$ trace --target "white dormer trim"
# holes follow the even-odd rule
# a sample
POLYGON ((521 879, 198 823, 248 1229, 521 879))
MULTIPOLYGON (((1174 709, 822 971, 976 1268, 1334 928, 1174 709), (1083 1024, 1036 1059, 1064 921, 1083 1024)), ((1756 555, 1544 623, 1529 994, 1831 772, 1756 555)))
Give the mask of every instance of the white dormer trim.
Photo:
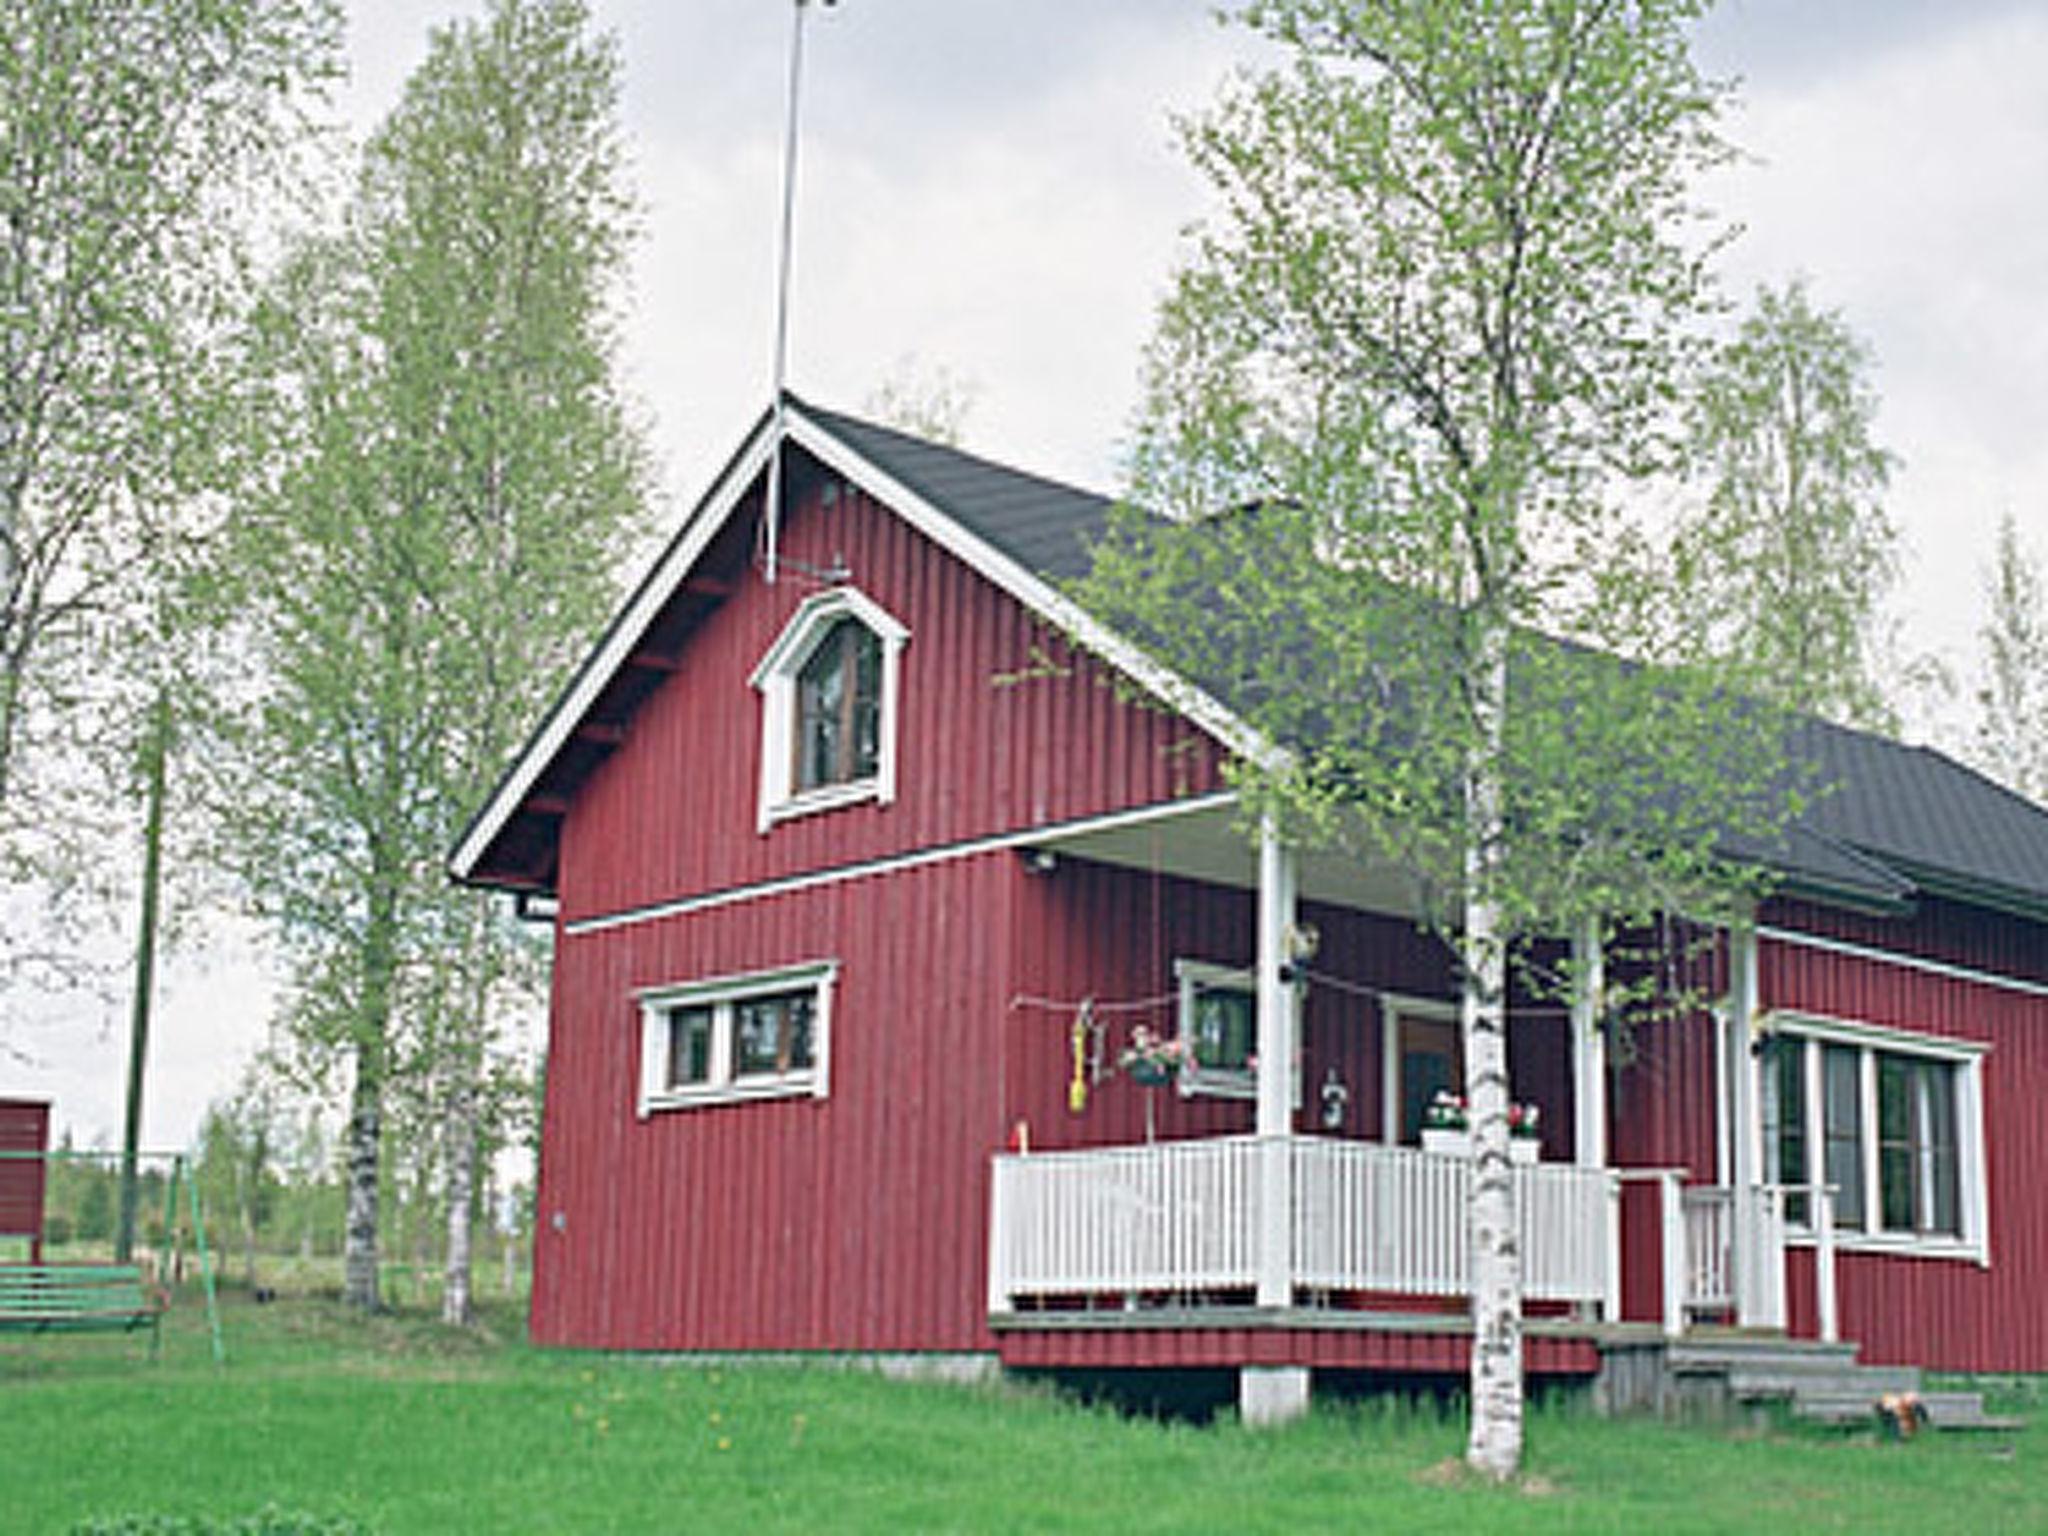
POLYGON ((760 781, 756 829, 765 835, 779 821, 868 801, 889 805, 896 797, 900 701, 900 656, 911 635, 906 626, 855 587, 842 586, 812 595, 800 604, 750 676, 749 684, 762 695, 760 781), (797 710, 796 678, 824 635, 841 619, 851 617, 881 641, 881 669, 876 773, 870 776, 798 792, 792 778, 797 710))

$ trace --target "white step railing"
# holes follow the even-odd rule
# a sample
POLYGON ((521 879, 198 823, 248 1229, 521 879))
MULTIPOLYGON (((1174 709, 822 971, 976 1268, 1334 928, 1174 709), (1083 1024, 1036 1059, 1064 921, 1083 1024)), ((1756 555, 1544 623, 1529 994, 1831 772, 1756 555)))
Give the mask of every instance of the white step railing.
POLYGON ((1731 1309, 1744 1326, 1783 1329, 1789 1321, 1785 1257, 1788 1228, 1786 1205, 1789 1196, 1803 1195, 1807 1202, 1807 1227, 1815 1247, 1815 1324, 1822 1339, 1834 1341, 1839 1329, 1836 1280, 1836 1242, 1833 1186, 1762 1185, 1741 1189, 1692 1185, 1684 1190, 1687 1267, 1684 1301, 1689 1310, 1731 1309))
POLYGON ((1684 1306, 1695 1311, 1735 1310, 1737 1302, 1735 1266, 1735 1204, 1732 1190, 1719 1186, 1686 1186, 1683 1191, 1686 1267, 1684 1306))
MULTIPOLYGON (((1257 1279, 1258 1138, 1232 1137, 1069 1152, 998 1156, 994 1163, 989 1296, 991 1311, 1006 1311, 1018 1297, 1251 1287, 1257 1279)), ((1438 1296, 1465 1295, 1469 1289, 1468 1197, 1472 1170, 1469 1159, 1361 1142, 1296 1137, 1287 1142, 1291 1193, 1291 1286, 1438 1296)), ((1599 1302, 1612 1296, 1607 1214, 1615 1185, 1610 1171, 1537 1163, 1515 1168, 1526 1295, 1534 1299, 1599 1302)))

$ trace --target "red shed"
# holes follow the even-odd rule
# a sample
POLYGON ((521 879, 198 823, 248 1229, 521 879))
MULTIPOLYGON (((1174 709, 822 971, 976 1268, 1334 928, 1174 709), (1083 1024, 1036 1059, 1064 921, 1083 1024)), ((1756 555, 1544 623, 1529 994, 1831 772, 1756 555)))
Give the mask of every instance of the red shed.
MULTIPOLYGON (((455 852, 458 878, 554 902, 556 946, 531 1327, 544 1343, 656 1350, 827 1350, 997 1357, 1018 1365, 1462 1370, 1467 1345, 1463 1157, 1422 1143, 1425 1105, 1459 1073, 1450 964, 1389 879, 1242 833, 1225 765, 1264 746, 1230 709, 1093 621, 1062 594, 1109 511, 1103 498, 791 399, 785 414, 780 580, 764 582, 755 561, 773 418, 749 435, 579 671, 455 852), (1140 1028, 1193 1057, 1163 1089, 1116 1068, 1140 1028)), ((1513 1011, 1514 1094, 1545 1111, 1518 1175, 1533 1372, 1586 1373, 1630 1321, 1672 1334, 1714 1323, 1859 1340, 1869 1358, 1961 1370, 2048 1370, 2048 1321, 2026 1284, 2048 1270, 2048 1185, 2026 1173, 2048 1153, 2048 816, 1935 753, 1815 723, 1800 745, 1838 788, 1801 826, 1755 930, 1716 936, 1704 964, 1719 1007, 1609 1049, 1596 1003, 1513 1011)))
POLYGON ((49 1105, 46 1100, 0 1099, 0 1236, 23 1236, 28 1240, 30 1263, 40 1263, 46 1189, 49 1105))

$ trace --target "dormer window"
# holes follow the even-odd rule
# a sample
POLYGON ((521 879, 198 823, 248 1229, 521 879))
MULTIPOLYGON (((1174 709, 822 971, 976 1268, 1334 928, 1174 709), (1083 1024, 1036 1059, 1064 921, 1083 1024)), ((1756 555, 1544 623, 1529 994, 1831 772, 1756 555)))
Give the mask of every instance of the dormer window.
POLYGON ((853 588, 839 588, 810 597, 800 606, 756 670, 751 682, 763 695, 762 778, 758 825, 763 833, 780 820, 864 801, 893 802, 899 658, 909 632, 884 610, 853 588))
POLYGON ((844 617, 833 622, 798 672, 794 780, 798 793, 875 777, 880 762, 882 670, 883 645, 879 636, 854 617, 844 617))

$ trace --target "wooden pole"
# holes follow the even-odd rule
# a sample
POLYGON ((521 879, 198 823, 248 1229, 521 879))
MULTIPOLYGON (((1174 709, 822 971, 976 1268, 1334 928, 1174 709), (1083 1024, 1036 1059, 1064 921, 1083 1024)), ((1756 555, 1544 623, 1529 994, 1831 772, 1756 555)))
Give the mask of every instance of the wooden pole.
POLYGON ((123 1264, 132 1263, 138 1191, 138 1152, 144 1075, 153 996, 156 945, 160 914, 161 860, 170 730, 170 702, 168 690, 160 687, 152 712, 143 761, 148 784, 141 900, 137 941, 116 1242, 116 1261, 123 1264))

